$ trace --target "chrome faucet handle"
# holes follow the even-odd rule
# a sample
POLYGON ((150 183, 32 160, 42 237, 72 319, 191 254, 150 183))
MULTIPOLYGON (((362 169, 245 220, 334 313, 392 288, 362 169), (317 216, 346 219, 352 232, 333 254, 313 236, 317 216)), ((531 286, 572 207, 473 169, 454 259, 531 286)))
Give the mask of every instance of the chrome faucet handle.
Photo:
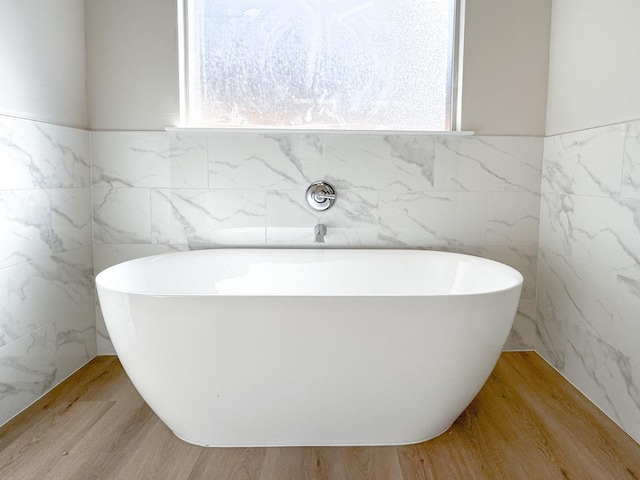
POLYGON ((327 200, 334 200, 337 198, 336 197, 335 193, 331 193, 323 191, 319 191, 313 195, 314 199, 319 203, 321 203, 327 200))
POLYGON ((307 202, 313 209, 321 211, 330 208, 336 200, 337 196, 335 190, 332 185, 322 181, 318 181, 311 184, 307 190, 306 195, 307 202))

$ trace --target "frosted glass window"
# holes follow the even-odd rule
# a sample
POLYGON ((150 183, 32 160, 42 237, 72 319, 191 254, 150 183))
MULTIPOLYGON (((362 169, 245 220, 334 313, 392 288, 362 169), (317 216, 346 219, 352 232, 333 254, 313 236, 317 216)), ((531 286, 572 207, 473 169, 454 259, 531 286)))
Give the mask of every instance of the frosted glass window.
POLYGON ((186 0, 186 50, 187 124, 193 127, 273 127, 358 130, 366 129, 442 131, 450 129, 455 0, 186 0))

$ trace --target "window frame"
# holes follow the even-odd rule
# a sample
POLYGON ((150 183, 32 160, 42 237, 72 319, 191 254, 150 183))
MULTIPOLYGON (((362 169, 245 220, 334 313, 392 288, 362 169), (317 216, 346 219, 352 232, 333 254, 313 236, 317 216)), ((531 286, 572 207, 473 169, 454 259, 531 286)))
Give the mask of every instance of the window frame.
POLYGON ((244 126, 237 125, 226 127, 217 126, 213 127, 194 127, 188 124, 189 114, 189 72, 188 9, 188 0, 177 0, 177 30, 179 83, 178 87, 179 105, 179 129, 188 129, 243 132, 251 131, 268 132, 295 131, 329 133, 402 133, 453 134, 457 133, 468 134, 472 132, 461 132, 461 118, 462 110, 461 105, 463 54, 463 45, 465 0, 452 0, 451 5, 454 21, 451 26, 450 35, 449 69, 450 81, 447 87, 449 99, 446 108, 445 114, 449 121, 448 130, 427 131, 423 130, 399 130, 342 128, 338 129, 309 126, 244 126))

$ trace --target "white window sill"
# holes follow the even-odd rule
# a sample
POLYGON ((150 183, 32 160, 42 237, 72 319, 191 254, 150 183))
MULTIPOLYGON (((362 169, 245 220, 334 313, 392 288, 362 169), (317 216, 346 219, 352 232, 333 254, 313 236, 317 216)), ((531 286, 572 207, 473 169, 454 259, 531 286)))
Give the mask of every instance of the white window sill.
POLYGON ((211 128, 193 127, 166 127, 165 131, 172 132, 230 133, 272 134, 278 133, 317 134, 348 135, 414 135, 437 136, 469 136, 474 135, 475 131, 422 131, 400 130, 353 130, 331 129, 298 128, 286 127, 274 127, 270 128, 256 127, 215 127, 211 128))

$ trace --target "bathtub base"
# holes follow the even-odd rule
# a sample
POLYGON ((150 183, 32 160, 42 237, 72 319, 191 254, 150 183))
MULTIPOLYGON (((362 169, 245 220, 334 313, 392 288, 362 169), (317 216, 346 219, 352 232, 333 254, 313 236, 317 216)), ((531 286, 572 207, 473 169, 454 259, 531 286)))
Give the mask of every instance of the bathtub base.
POLYGON ((436 438, 446 433, 453 426, 454 421, 442 431, 434 435, 418 440, 414 440, 403 442, 389 442, 384 440, 360 442, 356 443, 335 441, 336 442, 321 443, 294 441, 287 443, 265 443, 231 444, 223 442, 221 443, 200 443, 196 441, 192 441, 180 435, 172 430, 172 432, 176 437, 185 442, 196 446, 210 448, 252 448, 283 447, 371 447, 394 446, 399 446, 419 444, 436 438))

